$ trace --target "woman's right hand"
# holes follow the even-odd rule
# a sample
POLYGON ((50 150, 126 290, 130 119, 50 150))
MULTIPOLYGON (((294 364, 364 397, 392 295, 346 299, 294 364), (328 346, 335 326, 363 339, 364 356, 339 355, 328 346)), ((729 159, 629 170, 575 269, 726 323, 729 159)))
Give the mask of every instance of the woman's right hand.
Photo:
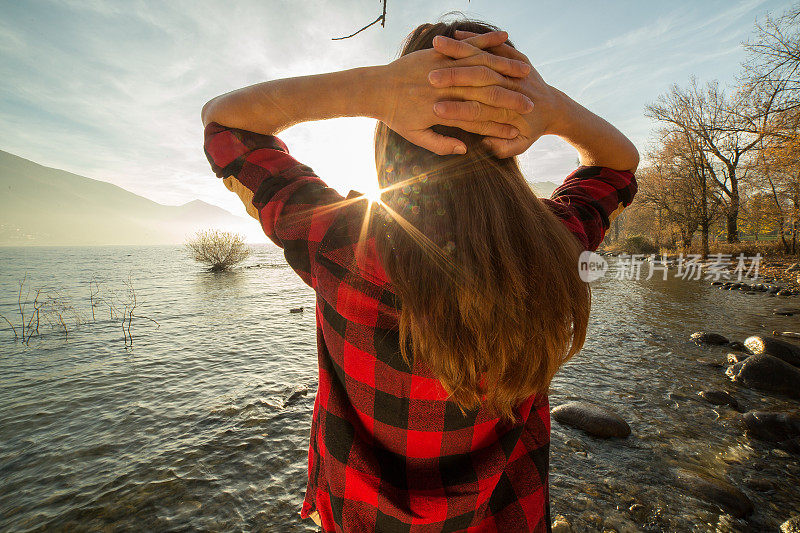
MULTIPOLYGON (((494 138, 512 139, 519 134, 518 130, 509 124, 508 117, 518 117, 532 112, 533 103, 520 92, 500 87, 496 80, 521 80, 530 73, 530 66, 523 61, 501 57, 473 46, 470 53, 461 54, 456 61, 432 48, 421 49, 405 55, 377 69, 381 74, 377 83, 364 82, 372 87, 380 104, 373 115, 407 140, 440 155, 467 152, 463 141, 436 133, 430 128, 437 124, 456 127, 467 131, 494 138), (444 119, 436 114, 441 101, 447 102, 457 100, 473 105, 491 107, 497 111, 496 120, 444 119), (445 71, 456 67, 465 79, 471 81, 458 86, 438 88, 430 83, 430 72, 445 71)), ((476 46, 490 47, 505 42, 508 37, 506 32, 489 32, 473 39, 476 46)), ((433 41, 438 42, 440 36, 433 41)))
MULTIPOLYGON (((564 103, 560 92, 546 83, 525 55, 506 43, 492 46, 485 46, 478 40, 479 34, 460 30, 456 30, 454 39, 441 36, 434 41, 434 49, 446 56, 457 59, 474 55, 477 49, 484 49, 496 55, 524 62, 531 66, 529 74, 523 78, 499 77, 494 82, 502 87, 522 93, 535 103, 533 111, 522 115, 509 110, 485 105, 476 105, 476 102, 450 101, 439 102, 434 112, 441 118, 451 120, 504 122, 512 125, 519 130, 519 135, 512 139, 504 139, 496 137, 485 137, 484 142, 497 157, 504 158, 524 153, 541 135, 558 133, 558 118, 563 115, 564 103)), ((474 86, 475 80, 467 68, 458 66, 432 71, 429 77, 431 84, 436 88, 474 86)))

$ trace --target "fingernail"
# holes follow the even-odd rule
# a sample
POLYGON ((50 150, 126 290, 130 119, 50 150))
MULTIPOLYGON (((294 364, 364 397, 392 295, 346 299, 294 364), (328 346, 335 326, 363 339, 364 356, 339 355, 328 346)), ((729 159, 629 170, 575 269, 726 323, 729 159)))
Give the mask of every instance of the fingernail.
POLYGON ((442 77, 440 73, 436 71, 431 71, 433 72, 430 72, 428 77, 431 84, 435 84, 439 83, 442 79, 442 77))
POLYGON ((441 44, 441 36, 438 36, 438 35, 433 38, 433 43, 434 45, 439 44, 441 44))
POLYGON ((466 149, 465 147, 461 145, 456 145, 453 150, 453 154, 459 154, 461 155, 466 154, 466 149))
POLYGON ((436 103, 435 103, 433 107, 435 114, 440 115, 444 113, 445 109, 444 105, 438 102, 436 103))

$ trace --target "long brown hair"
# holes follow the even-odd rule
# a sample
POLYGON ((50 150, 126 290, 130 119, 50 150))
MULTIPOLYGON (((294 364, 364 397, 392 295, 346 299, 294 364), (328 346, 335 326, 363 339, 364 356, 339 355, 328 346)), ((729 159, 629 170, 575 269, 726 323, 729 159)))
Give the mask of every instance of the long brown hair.
MULTIPOLYGON (((536 196, 522 174, 516 157, 499 159, 480 143, 482 137, 454 127, 434 126, 436 132, 463 140, 468 150, 466 155, 439 156, 413 144, 379 121, 375 135, 375 150, 381 201, 371 215, 380 259, 402 304, 399 322, 401 356, 411 365, 409 351, 435 375, 461 410, 479 407, 484 400, 491 411, 507 421, 516 422, 514 407, 535 393, 546 394, 555 372, 584 345, 591 298, 589 285, 580 279, 577 262, 582 248, 578 240, 536 196)), ((434 35, 453 37, 456 29, 482 33, 499 29, 484 22, 462 19, 452 22, 420 25, 404 42, 401 55, 431 47, 434 35)))

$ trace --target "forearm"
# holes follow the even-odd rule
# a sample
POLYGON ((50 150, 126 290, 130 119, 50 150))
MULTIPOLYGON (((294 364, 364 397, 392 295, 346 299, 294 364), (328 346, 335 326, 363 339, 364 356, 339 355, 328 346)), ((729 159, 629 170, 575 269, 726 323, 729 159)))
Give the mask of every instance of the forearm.
POLYGON ((274 80, 242 88, 219 96, 206 103, 201 113, 204 126, 211 122, 216 122, 224 126, 246 130, 266 135, 275 135, 291 126, 302 122, 349 116, 362 116, 374 118, 381 116, 383 73, 381 66, 357 68, 329 73, 274 80))
POLYGON ((549 132, 562 138, 578 150, 581 165, 590 166, 601 166, 617 170, 635 172, 639 162, 639 155, 637 150, 630 140, 611 124, 582 106, 555 88, 559 105, 558 120, 554 121, 549 132))

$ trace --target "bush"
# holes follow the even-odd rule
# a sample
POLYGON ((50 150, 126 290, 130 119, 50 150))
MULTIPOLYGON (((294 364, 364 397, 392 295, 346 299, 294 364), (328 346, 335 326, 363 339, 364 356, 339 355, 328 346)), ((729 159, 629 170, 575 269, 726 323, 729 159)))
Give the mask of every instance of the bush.
POLYGON ((604 249, 610 252, 632 254, 643 254, 647 255, 652 254, 659 254, 659 249, 647 237, 640 235, 635 235, 628 237, 623 241, 606 246, 604 249))
POLYGON ((186 242, 186 246, 192 255, 195 261, 208 265, 211 271, 215 272, 227 270, 246 259, 250 254, 250 250, 245 243, 242 235, 218 230, 206 230, 197 232, 194 238, 186 242))

